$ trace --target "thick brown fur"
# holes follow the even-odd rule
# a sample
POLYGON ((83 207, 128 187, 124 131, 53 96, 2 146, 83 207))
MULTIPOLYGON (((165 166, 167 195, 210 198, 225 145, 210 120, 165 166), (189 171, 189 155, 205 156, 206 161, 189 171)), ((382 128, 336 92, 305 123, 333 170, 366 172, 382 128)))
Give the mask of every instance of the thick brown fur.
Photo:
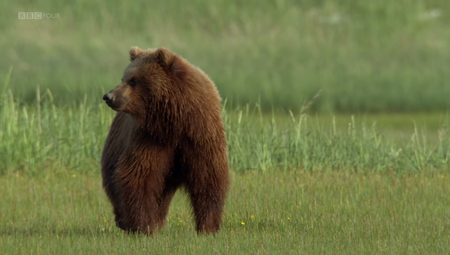
POLYGON ((136 47, 130 50, 130 63, 124 73, 121 84, 105 95, 104 99, 111 108, 117 111, 105 143, 101 162, 102 170, 103 186, 113 206, 117 226, 125 230, 133 232, 138 231, 149 234, 163 226, 172 197, 178 188, 185 187, 191 201, 198 233, 216 233, 220 228, 223 209, 229 185, 228 163, 225 133, 221 116, 220 96, 213 82, 199 69, 190 64, 186 60, 164 48, 144 51, 136 47))

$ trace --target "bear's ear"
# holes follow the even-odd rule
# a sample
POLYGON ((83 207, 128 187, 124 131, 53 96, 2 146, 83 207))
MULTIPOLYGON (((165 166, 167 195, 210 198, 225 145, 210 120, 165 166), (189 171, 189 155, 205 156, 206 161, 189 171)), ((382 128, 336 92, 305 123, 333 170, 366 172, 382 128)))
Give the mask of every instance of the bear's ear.
POLYGON ((165 68, 170 66, 173 59, 174 54, 170 52, 167 48, 162 47, 157 49, 154 54, 155 56, 155 58, 158 64, 165 68))
POLYGON ((181 58, 176 55, 165 48, 160 48, 155 51, 155 58, 158 64, 170 73, 176 77, 181 79, 184 75, 186 72, 185 64, 183 64, 183 62, 181 58))
POLYGON ((139 48, 136 46, 135 46, 131 48, 129 52, 130 56, 130 61, 134 61, 137 57, 141 55, 143 51, 139 48))

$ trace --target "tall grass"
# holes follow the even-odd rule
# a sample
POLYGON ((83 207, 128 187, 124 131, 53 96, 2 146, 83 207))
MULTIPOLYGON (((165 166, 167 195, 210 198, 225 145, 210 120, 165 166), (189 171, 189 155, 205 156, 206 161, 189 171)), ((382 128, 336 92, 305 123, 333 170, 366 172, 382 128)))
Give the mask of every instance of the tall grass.
MULTIPOLYGON (((332 171, 337 170, 351 172, 417 172, 439 170, 449 170, 450 142, 448 123, 444 122, 433 135, 437 137, 431 141, 429 133, 422 133, 421 127, 414 126, 414 131, 406 141, 390 136, 382 136, 374 123, 358 122, 352 117, 346 128, 337 127, 334 118, 331 126, 326 127, 319 125, 317 121, 305 114, 288 116, 281 118, 276 115, 264 115, 259 106, 254 107, 248 106, 223 113, 228 140, 230 168, 238 173, 248 171, 264 172, 269 171, 286 171, 302 169, 308 171, 332 171)), ((44 92, 37 86, 36 93, 36 105, 22 105, 7 86, 0 103, 0 175, 19 173, 34 176, 98 171, 100 154, 107 133, 114 114, 106 105, 91 102, 85 97, 84 101, 79 103, 70 103, 63 107, 55 105, 51 91, 44 92)), ((7 75, 5 84, 11 79, 7 75)))
POLYGON ((99 98, 93 97, 117 85, 128 59, 126 50, 135 45, 145 48, 164 46, 169 47, 206 71, 217 84, 223 96, 236 105, 259 102, 263 111, 268 112, 273 108, 298 112, 305 101, 322 89, 322 95, 310 109, 323 112, 383 112, 444 111, 449 109, 450 74, 447 70, 450 56, 447 45, 450 40, 450 2, 445 0, 357 1, 346 0, 342 1, 325 0, 319 1, 270 0, 241 2, 220 0, 208 1, 195 0, 183 5, 175 1, 142 1, 131 3, 103 0, 94 2, 78 1, 69 3, 47 0, 38 4, 31 1, 1 2, 0 27, 2 31, 0 45, 5 51, 0 61, 0 71, 14 65, 14 74, 10 82, 14 93, 21 101, 30 102, 35 101, 35 86, 40 85, 43 91, 50 87, 57 104, 69 101, 83 101, 86 93, 93 100, 99 98), (60 19, 17 20, 17 12, 28 12, 60 13, 60 19))

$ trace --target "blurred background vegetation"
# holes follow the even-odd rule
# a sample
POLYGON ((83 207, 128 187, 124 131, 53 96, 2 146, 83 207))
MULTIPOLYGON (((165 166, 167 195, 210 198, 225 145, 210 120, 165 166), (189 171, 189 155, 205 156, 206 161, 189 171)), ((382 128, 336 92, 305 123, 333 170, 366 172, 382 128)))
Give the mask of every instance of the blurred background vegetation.
POLYGON ((446 112, 450 107, 450 1, 446 0, 302 0, 254 0, 246 1, 224 0, 159 1, 151 0, 132 2, 113 0, 61 2, 47 0, 38 4, 33 1, 2 1, 0 21, 2 57, 0 61, 0 75, 6 77, 12 67, 9 86, 23 103, 32 103, 36 98, 36 86, 40 86, 42 91, 50 89, 57 105, 83 101, 100 103, 102 94, 117 85, 128 62, 128 51, 131 46, 145 48, 168 47, 205 71, 214 80, 227 104, 232 106, 259 103, 264 111, 298 111, 321 90, 320 95, 310 109, 315 112, 330 113, 423 112, 446 112), (38 12, 59 14, 59 18, 35 20, 18 19, 18 12, 38 12))

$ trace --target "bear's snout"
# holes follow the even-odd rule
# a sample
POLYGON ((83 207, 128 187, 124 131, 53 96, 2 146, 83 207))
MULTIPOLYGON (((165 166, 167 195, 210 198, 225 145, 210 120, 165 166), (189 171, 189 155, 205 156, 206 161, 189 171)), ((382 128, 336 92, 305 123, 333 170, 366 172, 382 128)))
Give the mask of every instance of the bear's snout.
POLYGON ((124 98, 120 93, 118 97, 117 93, 118 92, 113 90, 108 93, 106 93, 103 97, 104 102, 112 109, 116 111, 120 111, 123 110, 127 103, 126 98, 124 98))
POLYGON ((112 99, 112 97, 110 93, 106 93, 105 95, 104 93, 103 99, 107 104, 111 103, 112 99))

